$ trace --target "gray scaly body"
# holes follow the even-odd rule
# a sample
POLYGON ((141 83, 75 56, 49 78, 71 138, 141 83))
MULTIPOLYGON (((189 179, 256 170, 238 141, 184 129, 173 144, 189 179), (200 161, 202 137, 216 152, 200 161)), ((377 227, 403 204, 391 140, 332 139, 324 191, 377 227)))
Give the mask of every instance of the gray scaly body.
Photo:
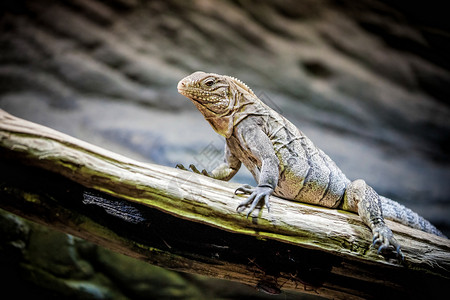
MULTIPOLYGON (((196 72, 179 81, 178 88, 180 93, 191 99, 217 133, 226 137, 225 162, 210 173, 203 171, 202 173, 211 177, 222 180, 229 180, 236 174, 242 163, 247 167, 259 184, 256 188, 246 185, 238 188, 237 192, 250 193, 249 197, 239 205, 238 209, 251 204, 247 217, 261 201, 270 209, 269 197, 272 193, 281 197, 331 208, 338 208, 358 213, 365 224, 371 228, 374 238, 374 245, 378 245, 379 252, 391 245, 395 247, 399 256, 403 257, 400 247, 389 228, 384 224, 384 217, 398 221, 411 227, 442 236, 441 232, 420 216, 396 202, 379 195, 362 180, 350 181, 327 155, 313 144, 308 138, 289 121, 259 100, 250 88, 237 79, 227 76, 201 72, 196 72)), ((193 170, 199 172, 192 165, 193 170)))

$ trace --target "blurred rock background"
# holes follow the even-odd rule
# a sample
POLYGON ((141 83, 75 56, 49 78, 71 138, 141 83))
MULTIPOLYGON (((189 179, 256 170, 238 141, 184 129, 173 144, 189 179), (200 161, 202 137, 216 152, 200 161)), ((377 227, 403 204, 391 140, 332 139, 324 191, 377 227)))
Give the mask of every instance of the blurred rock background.
MULTIPOLYGON (((12 114, 53 128, 86 141, 139 160, 170 166, 193 163, 209 170, 219 163, 224 142, 210 127, 190 101, 177 93, 176 84, 182 77, 199 70, 234 76, 247 83, 262 100, 292 121, 332 158, 351 179, 363 178, 379 192, 408 206, 436 224, 445 234, 450 235, 450 160, 449 156, 450 118, 449 98, 450 92, 450 32, 445 11, 438 1, 415 4, 400 0, 349 0, 219 1, 69 0, 59 1, 3 0, 0 5, 0 108, 12 114)), ((159 269, 118 255, 76 238, 49 230, 2 212, 0 218, 1 286, 26 296, 41 294, 51 298, 88 299, 232 298, 265 296, 248 287, 159 269)), ((246 170, 241 170, 233 181, 255 183, 246 170)), ((288 299, 299 296, 287 294, 288 299)))

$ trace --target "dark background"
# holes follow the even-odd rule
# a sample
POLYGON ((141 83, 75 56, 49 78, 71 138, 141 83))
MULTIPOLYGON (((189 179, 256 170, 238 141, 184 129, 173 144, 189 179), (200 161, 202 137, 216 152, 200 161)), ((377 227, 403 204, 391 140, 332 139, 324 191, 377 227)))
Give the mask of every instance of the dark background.
MULTIPOLYGON (((381 194, 405 204, 437 225, 446 235, 450 235, 450 161, 449 157, 450 113, 448 97, 450 93, 450 37, 446 11, 438 0, 414 4, 408 1, 327 1, 323 0, 283 1, 212 1, 66 0, 62 1, 1 1, 0 10, 0 108, 12 114, 50 127, 89 142, 139 160, 170 166, 194 163, 200 168, 211 169, 220 162, 224 140, 214 132, 188 99, 176 93, 176 84, 183 77, 198 70, 234 76, 248 84, 263 101, 287 117, 303 131, 338 164, 350 179, 363 178, 381 194)), ((35 291, 57 297, 64 291, 75 298, 181 298, 261 296, 249 288, 161 270, 109 252, 81 240, 31 224, 6 213, 1 213, 1 257, 8 257, 10 268, 2 268, 3 275, 35 291)), ((243 183, 255 183, 244 168, 234 180, 243 183)))

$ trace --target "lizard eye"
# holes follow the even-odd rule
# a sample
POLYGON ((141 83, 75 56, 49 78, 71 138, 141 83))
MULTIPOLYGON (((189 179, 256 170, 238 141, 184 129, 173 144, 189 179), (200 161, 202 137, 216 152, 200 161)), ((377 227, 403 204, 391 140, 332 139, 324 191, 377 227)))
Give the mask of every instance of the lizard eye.
POLYGON ((211 86, 215 83, 215 80, 212 78, 207 79, 204 83, 205 85, 210 87, 211 86))

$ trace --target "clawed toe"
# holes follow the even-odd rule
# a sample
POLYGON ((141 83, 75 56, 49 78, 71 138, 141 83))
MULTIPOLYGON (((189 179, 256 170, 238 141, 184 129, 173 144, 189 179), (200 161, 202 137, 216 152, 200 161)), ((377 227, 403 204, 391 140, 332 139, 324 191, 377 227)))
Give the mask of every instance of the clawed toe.
POLYGON ((258 186, 255 188, 248 185, 244 185, 235 190, 235 195, 239 192, 250 194, 248 198, 239 204, 236 210, 241 213, 241 208, 245 207, 251 204, 251 205, 247 214, 247 218, 255 209, 260 202, 264 203, 269 211, 270 207, 269 196, 273 193, 273 188, 266 186, 258 186))
POLYGON ((397 245, 396 250, 397 256, 403 263, 404 259, 404 256, 401 250, 401 249, 400 245, 397 245))
MULTIPOLYGON (((190 164, 189 167, 194 173, 198 174, 202 174, 204 172, 199 171, 195 166, 196 165, 190 164)), ((205 170, 202 171, 206 172, 205 170)))
MULTIPOLYGON (((201 174, 205 176, 213 178, 213 176, 208 172, 204 169, 201 171, 198 170, 195 166, 196 165, 191 164, 190 163, 189 168, 193 172, 197 174, 201 174)), ((177 164, 176 167, 177 168, 185 171, 189 171, 188 169, 181 164, 177 164)))
POLYGON ((183 164, 178 164, 174 167, 185 171, 187 171, 189 170, 185 168, 183 164))
POLYGON ((389 249, 389 246, 393 246, 395 248, 396 252, 398 258, 402 261, 404 260, 404 256, 401 250, 401 247, 397 241, 394 237, 392 231, 385 225, 374 230, 373 239, 373 245, 374 247, 378 247, 377 254, 382 254, 386 253, 387 249, 389 249))
POLYGON ((247 184, 244 185, 236 189, 234 193, 235 193, 237 196, 238 192, 242 192, 244 194, 250 194, 254 192, 255 188, 247 184))
MULTIPOLYGON (((242 211, 241 208, 244 208, 250 204, 255 198, 256 194, 254 193, 252 193, 247 199, 243 201, 238 205, 236 209, 238 212, 242 211)), ((247 218, 248 216, 250 214, 247 214, 247 218)), ((251 212, 250 210, 249 213, 251 212)))

